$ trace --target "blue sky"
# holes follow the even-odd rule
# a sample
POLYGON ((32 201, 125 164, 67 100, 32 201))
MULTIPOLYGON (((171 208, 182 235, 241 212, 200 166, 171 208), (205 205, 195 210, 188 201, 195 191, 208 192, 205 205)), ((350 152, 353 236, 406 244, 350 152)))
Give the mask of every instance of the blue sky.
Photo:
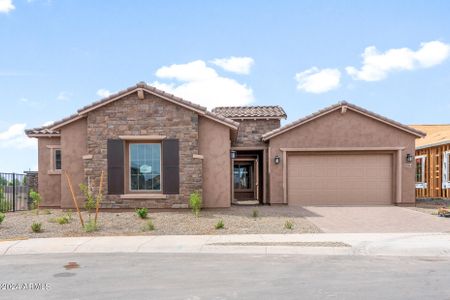
POLYGON ((344 99, 406 124, 421 123, 450 123, 450 1, 159 1, 0 0, 0 171, 19 171, 37 168, 37 150, 35 144, 23 136, 21 129, 39 126, 62 118, 109 93, 121 90, 140 81, 144 81, 209 107, 217 105, 263 105, 278 104, 285 108, 289 122, 344 99))

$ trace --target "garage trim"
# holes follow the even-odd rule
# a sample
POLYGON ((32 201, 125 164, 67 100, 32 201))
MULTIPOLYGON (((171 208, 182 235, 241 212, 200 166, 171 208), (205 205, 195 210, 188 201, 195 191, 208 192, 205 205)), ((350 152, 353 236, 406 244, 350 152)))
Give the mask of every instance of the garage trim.
POLYGON ((402 179, 402 152, 406 147, 338 147, 336 148, 280 148, 283 154, 282 172, 283 174, 283 203, 286 204, 288 203, 287 194, 287 153, 290 152, 348 152, 358 151, 362 152, 377 151, 394 151, 397 157, 396 169, 395 203, 401 203, 402 179))

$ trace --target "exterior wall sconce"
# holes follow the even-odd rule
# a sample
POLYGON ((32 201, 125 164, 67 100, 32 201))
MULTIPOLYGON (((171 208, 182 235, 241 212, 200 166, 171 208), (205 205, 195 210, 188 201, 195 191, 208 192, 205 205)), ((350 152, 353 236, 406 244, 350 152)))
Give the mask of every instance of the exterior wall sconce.
POLYGON ((412 155, 408 153, 406 156, 406 160, 409 164, 410 163, 413 161, 413 156, 412 155))
POLYGON ((274 159, 275 164, 277 164, 278 165, 281 161, 281 159, 279 155, 276 155, 274 159))
POLYGON ((230 154, 231 159, 235 159, 237 155, 236 151, 231 151, 230 154))

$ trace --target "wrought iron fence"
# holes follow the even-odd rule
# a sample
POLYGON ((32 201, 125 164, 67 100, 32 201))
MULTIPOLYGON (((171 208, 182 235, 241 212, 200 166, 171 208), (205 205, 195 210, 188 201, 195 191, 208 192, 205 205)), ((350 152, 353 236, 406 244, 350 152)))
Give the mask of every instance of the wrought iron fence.
POLYGON ((22 210, 28 210, 30 201, 29 196, 29 188, 27 182, 27 177, 25 174, 9 173, 0 173, 0 212, 4 212, 22 210))

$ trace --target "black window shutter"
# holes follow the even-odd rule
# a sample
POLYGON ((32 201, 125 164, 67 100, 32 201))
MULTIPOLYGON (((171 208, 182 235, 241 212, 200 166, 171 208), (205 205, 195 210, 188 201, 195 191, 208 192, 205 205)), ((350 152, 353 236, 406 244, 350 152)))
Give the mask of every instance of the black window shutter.
POLYGON ((179 194, 179 186, 180 182, 179 177, 179 139, 164 139, 162 142, 162 150, 163 154, 162 157, 163 159, 162 164, 163 186, 163 194, 179 194))
POLYGON ((107 150, 108 182, 108 194, 112 194, 116 195, 119 194, 124 194, 124 144, 123 140, 117 139, 108 139, 107 144, 107 150))

